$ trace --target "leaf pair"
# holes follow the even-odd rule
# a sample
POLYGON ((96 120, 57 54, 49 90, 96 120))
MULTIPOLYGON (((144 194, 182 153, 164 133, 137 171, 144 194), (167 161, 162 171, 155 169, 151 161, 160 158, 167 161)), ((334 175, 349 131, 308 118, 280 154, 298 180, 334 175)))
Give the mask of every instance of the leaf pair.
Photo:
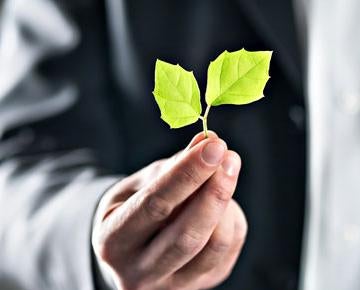
MULTIPOLYGON (((156 60, 155 73, 155 87, 153 93, 161 112, 161 118, 173 128, 179 128, 196 122, 199 118, 206 122, 208 110, 211 106, 217 106, 225 104, 243 105, 256 101, 263 97, 263 91, 269 78, 269 69, 272 51, 264 51, 250 52, 243 49, 233 52, 225 51, 209 64, 206 94, 207 112, 202 118, 201 113, 200 91, 196 80, 192 72, 187 71, 180 66, 171 64, 160 60, 156 60)), ((204 123, 204 129, 206 134, 206 128, 204 123)))

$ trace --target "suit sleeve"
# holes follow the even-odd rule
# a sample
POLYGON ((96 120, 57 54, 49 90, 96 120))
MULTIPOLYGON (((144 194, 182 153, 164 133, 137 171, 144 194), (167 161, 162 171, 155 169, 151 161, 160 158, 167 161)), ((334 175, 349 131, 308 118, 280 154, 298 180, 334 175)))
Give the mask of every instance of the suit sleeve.
POLYGON ((1 289, 45 290, 54 289, 66 289, 89 290, 94 289, 93 273, 91 265, 91 230, 94 212, 99 199, 105 190, 119 178, 111 175, 99 165, 99 159, 94 148, 86 145, 86 141, 81 141, 82 130, 87 126, 92 126, 91 121, 85 122, 77 112, 82 94, 74 83, 63 80, 59 81, 41 72, 40 65, 45 61, 71 52, 80 42, 79 32, 54 2, 47 0, 9 0, 4 2, 1 12, 0 37, 0 281, 1 289))

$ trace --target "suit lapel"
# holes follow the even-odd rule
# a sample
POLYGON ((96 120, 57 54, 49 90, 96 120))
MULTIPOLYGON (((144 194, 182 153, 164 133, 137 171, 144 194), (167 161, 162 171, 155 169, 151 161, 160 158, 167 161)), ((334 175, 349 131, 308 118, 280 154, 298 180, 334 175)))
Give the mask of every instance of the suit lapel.
POLYGON ((300 49, 295 23, 295 18, 293 6, 293 0, 237 0, 239 3, 242 9, 248 17, 248 20, 271 47, 274 51, 274 56, 277 57, 280 64, 291 82, 298 90, 302 90, 302 71, 300 49))

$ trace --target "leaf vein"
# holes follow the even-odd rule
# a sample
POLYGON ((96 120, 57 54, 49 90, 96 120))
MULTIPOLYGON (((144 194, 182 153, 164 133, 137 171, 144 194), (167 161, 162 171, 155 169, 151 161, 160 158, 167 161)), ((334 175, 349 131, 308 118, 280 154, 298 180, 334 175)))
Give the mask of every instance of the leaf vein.
POLYGON ((252 67, 248 70, 241 76, 235 81, 230 85, 223 91, 219 91, 221 92, 219 96, 217 97, 219 98, 223 95, 234 86, 242 79, 247 77, 248 74, 252 71, 260 64, 265 61, 266 61, 266 58, 263 58, 262 60, 258 62, 255 66, 252 67))
POLYGON ((190 108, 195 114, 195 115, 199 115, 199 113, 195 111, 191 105, 186 102, 177 100, 173 100, 169 99, 163 97, 158 94, 157 93, 157 97, 161 99, 165 102, 176 103, 182 104, 190 108))

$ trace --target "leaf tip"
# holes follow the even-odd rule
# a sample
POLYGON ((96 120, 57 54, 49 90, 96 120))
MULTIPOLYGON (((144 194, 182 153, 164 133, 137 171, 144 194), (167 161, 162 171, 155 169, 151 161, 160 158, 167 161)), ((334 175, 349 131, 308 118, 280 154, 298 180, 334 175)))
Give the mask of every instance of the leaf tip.
POLYGON ((160 118, 171 128, 169 129, 173 129, 173 128, 170 123, 166 120, 166 117, 162 114, 161 113, 160 118))
POLYGON ((165 62, 159 59, 156 59, 155 64, 155 72, 156 72, 161 69, 161 68, 165 62))
POLYGON ((162 63, 163 61, 162 60, 157 58, 155 62, 155 64, 162 63))
POLYGON ((274 52, 273 50, 271 50, 267 51, 267 52, 269 59, 270 61, 272 57, 274 52))
POLYGON ((155 88, 154 89, 152 92, 152 95, 155 97, 157 97, 157 92, 155 88))

